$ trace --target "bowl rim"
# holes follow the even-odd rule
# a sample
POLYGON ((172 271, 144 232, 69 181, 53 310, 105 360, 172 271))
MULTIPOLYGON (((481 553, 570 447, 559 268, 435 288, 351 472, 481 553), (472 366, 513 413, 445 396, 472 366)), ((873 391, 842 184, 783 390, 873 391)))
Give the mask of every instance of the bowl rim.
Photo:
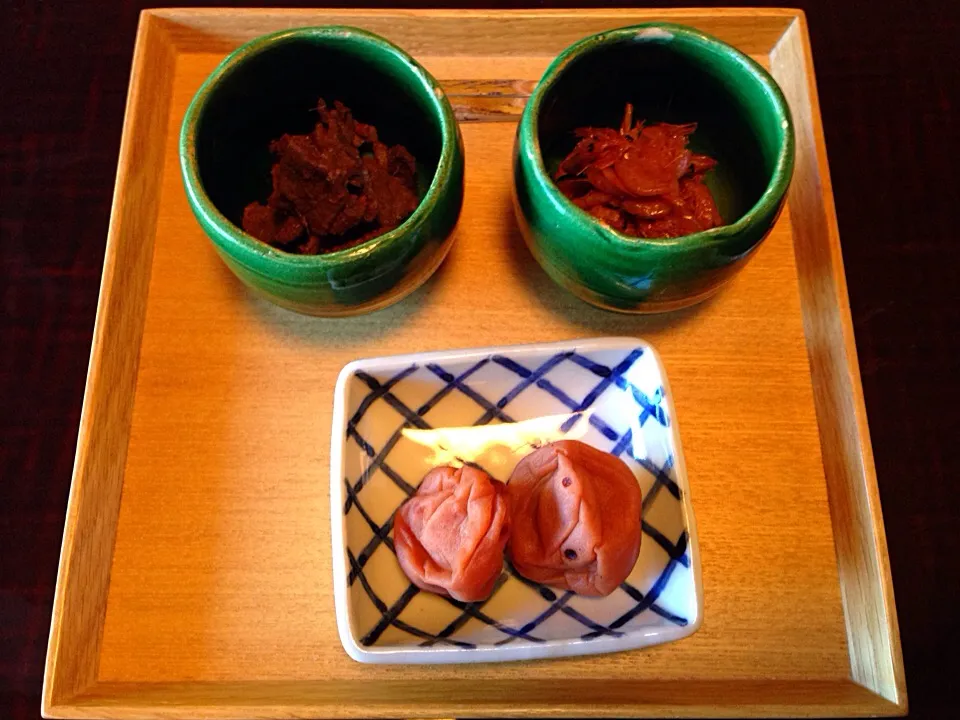
POLYGON ((289 269, 330 269, 343 266, 402 242, 411 232, 424 224, 428 216, 438 203, 443 190, 451 177, 459 131, 453 110, 442 88, 435 78, 407 52, 387 39, 361 28, 345 25, 326 25, 287 29, 260 36, 245 43, 227 55, 201 85, 192 99, 182 119, 179 143, 179 157, 183 182, 191 208, 203 222, 216 230, 215 244, 229 246, 232 260, 252 270, 265 261, 289 269), (302 255, 285 252, 257 239, 229 220, 211 200, 201 181, 196 153, 197 128, 212 95, 224 81, 252 58, 285 44, 305 39, 348 47, 354 44, 364 45, 401 62, 412 74, 412 86, 423 93, 440 124, 441 151, 431 183, 413 213, 397 227, 361 243, 340 250, 314 255, 302 255))
POLYGON ((607 30, 586 37, 569 46, 551 62, 528 99, 518 130, 518 139, 521 150, 531 163, 535 178, 554 206, 578 220, 590 224, 599 237, 621 252, 654 247, 702 248, 720 245, 736 237, 767 213, 774 210, 783 198, 791 182, 795 157, 795 134, 791 112, 782 90, 770 74, 758 63, 736 48, 706 33, 686 25, 654 21, 607 30), (695 233, 671 238, 640 238, 617 231, 578 207, 561 192, 545 168, 539 141, 539 116, 544 96, 560 79, 568 65, 576 59, 605 46, 621 43, 628 39, 649 42, 676 42, 689 46, 705 46, 715 53, 733 60, 747 76, 760 83, 775 115, 779 119, 784 135, 769 182, 755 204, 735 222, 695 233))

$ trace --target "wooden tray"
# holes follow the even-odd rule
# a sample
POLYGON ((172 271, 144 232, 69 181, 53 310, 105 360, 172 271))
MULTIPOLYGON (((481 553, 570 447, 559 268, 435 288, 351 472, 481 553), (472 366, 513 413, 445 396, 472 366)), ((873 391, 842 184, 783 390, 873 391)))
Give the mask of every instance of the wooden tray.
POLYGON ((160 10, 144 12, 138 34, 114 205, 55 602, 43 702, 47 717, 308 717, 828 715, 903 714, 906 693, 892 587, 851 323, 806 25, 798 10, 694 10, 521 12, 160 10), (601 335, 640 335, 657 346, 671 378, 700 532, 705 598, 704 626, 691 639, 645 651, 517 664, 433 667, 367 666, 349 660, 338 641, 331 588, 328 454, 333 380, 345 362, 361 356, 601 335), (217 258, 188 209, 177 164, 177 134, 188 99, 224 54, 248 39, 283 27, 346 22, 386 35, 418 57, 446 85, 460 113, 467 154, 467 187, 457 246, 436 276, 412 297, 387 310, 350 320, 315 320, 278 309, 248 294, 217 258), (745 271, 714 299, 692 310, 656 317, 626 317, 595 310, 555 287, 523 248, 510 209, 511 145, 523 98, 555 53, 586 34, 656 18, 691 24, 738 46, 772 69, 792 105, 797 128, 797 163, 787 211, 745 271), (491 292, 465 299, 475 277, 492 279, 491 292))

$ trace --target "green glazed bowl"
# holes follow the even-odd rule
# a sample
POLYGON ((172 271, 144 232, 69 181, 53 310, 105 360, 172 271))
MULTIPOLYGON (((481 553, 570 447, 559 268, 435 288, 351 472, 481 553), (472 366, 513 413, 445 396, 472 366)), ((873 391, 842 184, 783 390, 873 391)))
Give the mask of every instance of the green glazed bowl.
POLYGON ((729 45, 687 26, 652 23, 613 30, 589 37, 567 48, 549 67, 527 103, 517 133, 514 162, 514 207, 527 245, 544 270, 560 285, 593 305, 624 312, 659 312, 692 305, 710 296, 739 270, 771 229, 783 206, 794 164, 794 136, 789 108, 778 85, 758 64, 729 45), (669 239, 639 239, 617 232, 574 205, 559 190, 550 177, 576 141, 572 131, 581 126, 619 127, 626 101, 634 104, 634 119, 699 124, 691 139, 691 149, 709 154, 720 162, 706 179, 727 225, 695 234, 669 239))
POLYGON ((180 158, 183 180, 191 209, 223 261, 247 286, 281 306, 304 313, 325 316, 349 315, 370 311, 397 302, 428 279, 449 251, 462 204, 464 165, 462 141, 451 105, 435 80, 415 60, 387 40, 357 28, 330 26, 285 30, 253 40, 230 54, 201 86, 184 116, 180 138, 180 158), (402 143, 416 156, 422 201, 412 215, 398 227, 360 245, 318 256, 289 254, 260 242, 240 229, 243 208, 252 201, 265 201, 271 190, 269 143, 285 133, 310 133, 317 120, 315 109, 319 98, 343 101, 360 121, 375 125, 381 138, 388 144, 402 143))

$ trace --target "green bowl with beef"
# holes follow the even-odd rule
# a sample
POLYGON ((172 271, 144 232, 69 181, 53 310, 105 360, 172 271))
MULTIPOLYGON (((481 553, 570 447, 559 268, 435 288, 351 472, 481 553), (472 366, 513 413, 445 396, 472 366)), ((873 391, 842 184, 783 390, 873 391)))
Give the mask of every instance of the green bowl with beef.
POLYGON ((255 39, 228 55, 199 88, 183 119, 180 140, 180 158, 183 181, 191 209, 222 260, 249 289, 286 308, 313 315, 336 316, 367 312, 395 303, 424 283, 441 263, 451 246, 463 199, 464 159, 462 141, 451 105, 436 80, 408 54, 385 39, 361 29, 339 26, 291 29, 255 39), (358 244, 325 254, 307 255, 291 253, 257 240, 242 229, 244 208, 255 202, 265 202, 271 191, 272 142, 285 134, 309 134, 317 122, 317 101, 322 98, 329 104, 336 100, 350 108, 358 121, 374 125, 384 143, 403 145, 416 157, 418 206, 399 226, 358 244))

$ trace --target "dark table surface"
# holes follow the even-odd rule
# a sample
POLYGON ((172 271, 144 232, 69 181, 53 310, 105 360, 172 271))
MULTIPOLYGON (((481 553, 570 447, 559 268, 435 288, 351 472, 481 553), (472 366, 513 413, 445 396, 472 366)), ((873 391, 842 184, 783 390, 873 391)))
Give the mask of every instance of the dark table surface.
MULTIPOLYGON (((953 485, 960 477, 960 187, 956 179, 960 160, 960 3, 955 0, 805 0, 816 66, 858 350, 888 539, 913 718, 943 718, 958 699, 951 655, 960 645, 960 496, 953 485)), ((39 718, 40 692, 54 585, 105 244, 132 49, 140 7, 158 5, 127 0, 100 3, 3 0, 0 4, 0 155, 0 577, 0 718, 39 718)))

